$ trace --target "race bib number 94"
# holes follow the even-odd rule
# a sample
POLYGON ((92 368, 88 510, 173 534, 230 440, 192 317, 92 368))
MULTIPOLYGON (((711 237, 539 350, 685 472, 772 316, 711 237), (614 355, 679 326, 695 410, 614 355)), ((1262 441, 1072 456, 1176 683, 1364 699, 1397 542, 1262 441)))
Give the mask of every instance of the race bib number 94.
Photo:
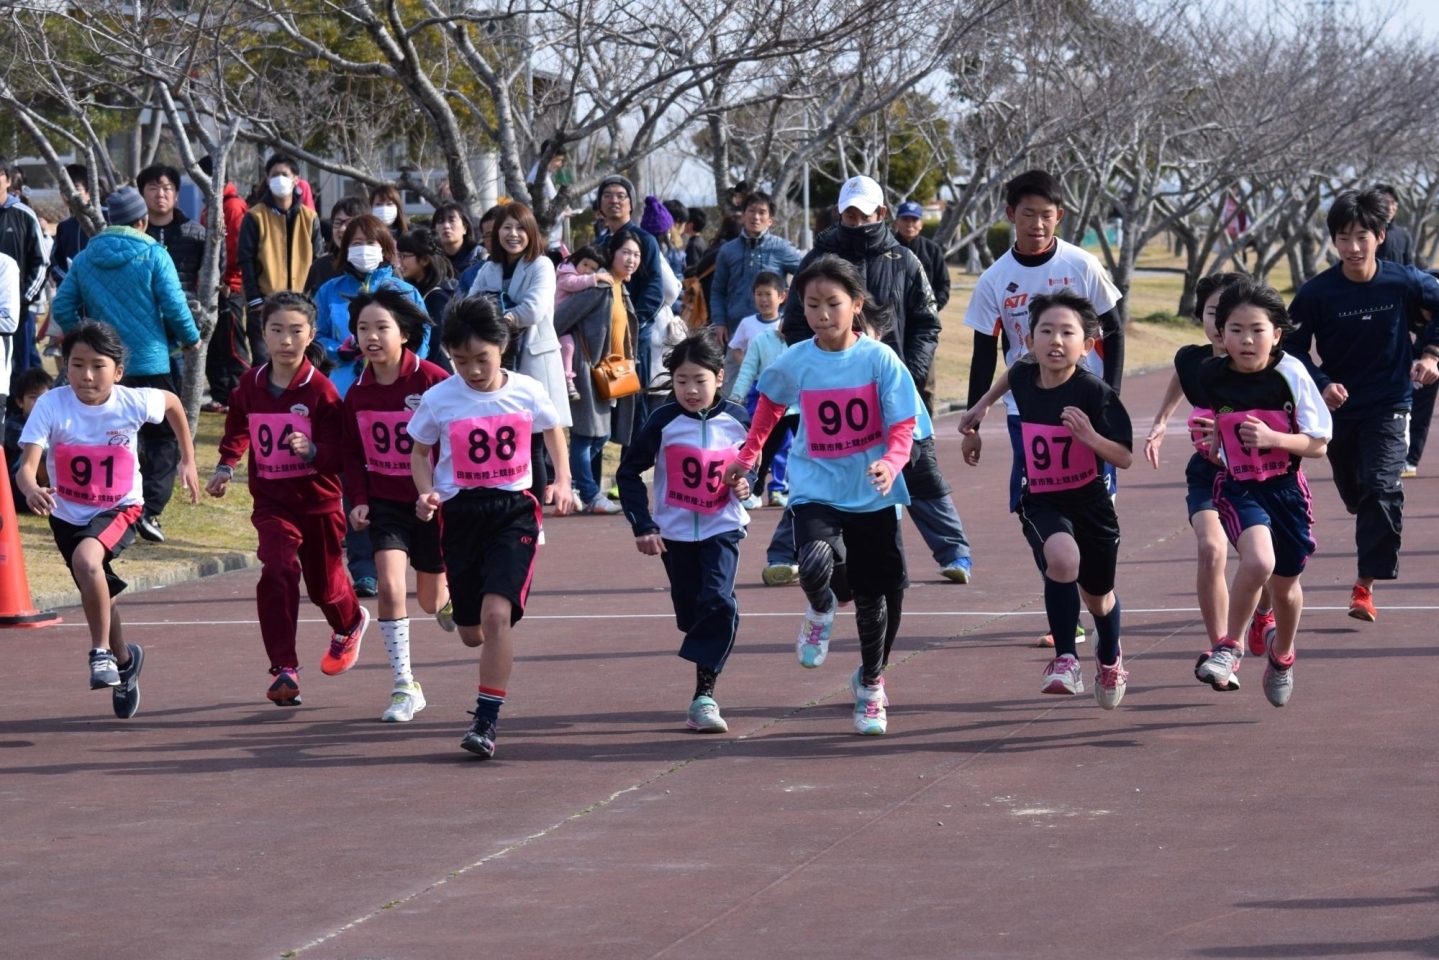
POLYGON ((840 458, 864 451, 881 444, 884 432, 877 387, 873 382, 859 387, 801 391, 800 400, 801 414, 806 433, 807 453, 811 458, 824 459, 840 458))
POLYGON ((258 476, 267 479, 281 479, 315 474, 315 470, 301 458, 293 453, 289 445, 290 437, 297 432, 307 437, 311 435, 310 418, 292 413, 253 414, 248 415, 248 428, 258 476))
POLYGON ((452 466, 456 485, 463 488, 508 486, 523 482, 527 486, 531 465, 532 417, 527 413, 518 412, 463 419, 450 424, 449 433, 452 466))

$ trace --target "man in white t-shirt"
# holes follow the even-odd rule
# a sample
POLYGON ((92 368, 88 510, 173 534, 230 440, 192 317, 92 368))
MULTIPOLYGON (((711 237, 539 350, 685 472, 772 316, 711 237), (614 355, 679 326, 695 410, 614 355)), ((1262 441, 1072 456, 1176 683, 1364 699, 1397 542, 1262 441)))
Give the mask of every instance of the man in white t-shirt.
MULTIPOLYGON (((1045 171, 1031 169, 1006 184, 1006 215, 1015 228, 1016 244, 981 275, 965 314, 965 324, 975 331, 968 404, 973 408, 993 383, 998 350, 1002 341, 1007 367, 1027 353, 1023 340, 1029 329, 1029 303, 1034 297, 1068 288, 1090 300, 1101 320, 1103 340, 1085 360, 1091 369, 1118 392, 1123 368, 1123 331, 1114 309, 1122 296, 1094 255, 1055 236, 1064 215, 1062 187, 1057 179, 1045 171)), ((1006 393, 1009 432, 1014 452, 1010 489, 1010 511, 1016 511, 1022 489, 1022 445, 1018 414, 1012 398, 1006 393)), ((1115 471, 1106 464, 1106 483, 1112 495, 1115 491, 1115 471)))

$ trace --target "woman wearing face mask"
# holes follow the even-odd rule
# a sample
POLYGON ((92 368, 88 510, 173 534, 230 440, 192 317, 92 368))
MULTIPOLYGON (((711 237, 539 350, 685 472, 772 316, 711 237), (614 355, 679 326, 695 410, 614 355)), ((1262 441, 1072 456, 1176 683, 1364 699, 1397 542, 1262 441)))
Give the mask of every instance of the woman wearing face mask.
POLYGON ((371 214, 382 222, 390 231, 393 236, 397 237, 409 232, 410 226, 404 211, 399 191, 394 186, 382 185, 371 188, 370 194, 371 214))
POLYGON ((327 282, 340 274, 344 268, 343 263, 337 265, 335 255, 347 224, 354 218, 367 213, 369 209, 362 198, 350 196, 342 199, 333 206, 330 221, 330 239, 326 251, 328 255, 316 260, 311 268, 303 291, 312 296, 327 282))
MULTIPOLYGON (((568 387, 561 359, 559 340, 554 327, 556 276, 553 263, 546 254, 546 242, 530 209, 523 204, 512 202, 501 207, 494 226, 490 245, 491 259, 482 266, 467 295, 483 295, 497 301, 504 317, 518 332, 517 371, 543 383, 564 427, 571 426, 568 387)), ((544 471, 535 470, 536 498, 543 493, 544 471)), ((536 463, 543 457, 543 445, 536 441, 533 454, 536 463)))
MULTIPOLYGON (((457 285, 449 258, 445 254, 434 232, 424 227, 418 227, 397 239, 399 271, 403 279, 416 287, 423 297, 427 312, 438 326, 450 301, 456 293, 457 285)), ((450 361, 441 346, 439 336, 432 336, 428 353, 423 358, 450 373, 454 372, 450 361)))
MULTIPOLYGON (((335 256, 336 276, 319 288, 315 296, 317 311, 317 342, 323 346, 333 367, 327 374, 342 398, 361 370, 363 362, 349 332, 349 304, 356 293, 388 288, 401 290, 423 309, 424 301, 418 290, 395 272, 398 260, 394 239, 381 221, 371 215, 361 215, 348 222, 335 256)), ((429 330, 418 352, 422 357, 428 351, 430 334, 429 330)))

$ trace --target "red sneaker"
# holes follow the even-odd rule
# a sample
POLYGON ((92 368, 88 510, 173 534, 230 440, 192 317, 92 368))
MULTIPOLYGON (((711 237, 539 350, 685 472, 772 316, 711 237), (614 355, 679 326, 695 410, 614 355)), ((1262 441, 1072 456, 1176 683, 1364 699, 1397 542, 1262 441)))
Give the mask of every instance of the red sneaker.
POLYGON ((347 634, 333 634, 329 649, 322 658, 320 667, 324 674, 332 676, 340 674, 351 668, 357 660, 362 639, 371 619, 367 609, 361 606, 361 619, 355 628, 347 634))
POLYGON ((281 670, 275 677, 266 694, 267 698, 279 707, 296 706, 302 704, 296 670, 289 668, 281 670))
POLYGON ((1256 611, 1251 621, 1247 634, 1248 653, 1253 657, 1265 656, 1265 633, 1276 625, 1273 610, 1261 612, 1256 611))
POLYGON ((1377 612, 1373 602, 1372 591, 1357 583, 1353 587, 1348 615, 1352 618, 1368 622, 1375 622, 1377 618, 1377 612))

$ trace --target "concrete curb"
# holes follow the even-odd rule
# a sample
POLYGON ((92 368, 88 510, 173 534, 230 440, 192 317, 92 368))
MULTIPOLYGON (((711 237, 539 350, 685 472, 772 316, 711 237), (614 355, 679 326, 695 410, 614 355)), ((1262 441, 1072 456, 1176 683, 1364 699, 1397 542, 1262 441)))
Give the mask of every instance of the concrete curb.
MULTIPOLYGON (((179 565, 165 572, 131 579, 125 596, 256 566, 259 562, 253 552, 228 552, 222 554, 179 565)), ((43 610, 54 610, 64 607, 80 606, 81 600, 78 590, 72 590, 33 597, 35 608, 43 610)))

